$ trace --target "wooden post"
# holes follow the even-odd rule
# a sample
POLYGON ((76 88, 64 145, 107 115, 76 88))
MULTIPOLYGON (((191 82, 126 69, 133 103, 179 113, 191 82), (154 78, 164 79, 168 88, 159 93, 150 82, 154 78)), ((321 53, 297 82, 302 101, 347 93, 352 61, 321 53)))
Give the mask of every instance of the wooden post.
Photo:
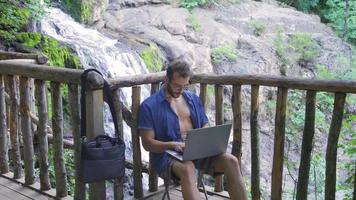
MULTIPOLYGON (((92 131, 87 131, 86 135, 88 140, 92 139, 96 137, 96 135, 102 134, 104 133, 103 116, 103 93, 102 89, 98 89, 100 90, 88 90, 86 93, 86 130, 90 130, 92 131)), ((91 200, 106 199, 106 190, 105 181, 99 181, 101 182, 93 183, 89 184, 89 199, 91 200)), ((88 75, 92 74, 93 73, 89 73, 88 75)))
POLYGON ((138 111, 140 103, 141 93, 141 87, 139 86, 136 86, 132 87, 132 111, 133 125, 131 129, 132 139, 133 150, 134 174, 134 197, 137 198, 142 198, 143 196, 142 179, 142 167, 141 156, 140 141, 138 131, 138 111))
MULTIPOLYGON (((118 89, 113 92, 113 98, 114 106, 117 118, 117 122, 120 134, 119 137, 124 140, 124 136, 123 119, 121 104, 120 97, 120 89, 119 91, 118 89)), ((124 178, 118 178, 114 180, 114 199, 117 200, 123 200, 124 198, 124 187, 123 189, 124 183, 124 178)))
POLYGON ((20 80, 20 105, 21 121, 22 135, 24 143, 24 155, 25 177, 25 184, 29 185, 33 184, 35 180, 34 169, 34 153, 33 140, 31 124, 30 109, 30 100, 31 102, 30 96, 29 79, 25 77, 21 77, 20 80))
POLYGON ((232 154, 237 158, 238 158, 240 166, 241 166, 242 146, 242 119, 241 100, 241 85, 233 85, 232 107, 233 115, 233 139, 232 154))
POLYGON ((313 141, 315 130, 315 111, 316 95, 316 91, 307 90, 306 102, 305 115, 305 119, 302 144, 301 157, 299 171, 297 187, 296 200, 303 200, 307 199, 309 178, 310 166, 311 153, 313 146, 313 141))
POLYGON ((6 111, 7 120, 6 122, 8 130, 10 127, 10 120, 11 120, 10 118, 11 114, 10 116, 11 104, 11 99, 9 95, 10 93, 10 82, 9 80, 10 76, 7 76, 3 75, 4 83, 5 87, 5 91, 8 96, 8 97, 7 99, 5 95, 6 111))
POLYGON ((11 98, 10 115, 10 138, 11 142, 12 162, 14 175, 14 179, 18 179, 22 177, 22 172, 21 159, 19 141, 19 132, 18 127, 19 115, 18 117, 19 109, 19 103, 18 88, 18 84, 17 79, 16 77, 11 75, 12 76, 8 76, 9 86, 9 94, 11 98))
POLYGON ((57 82, 51 82, 52 108, 52 125, 54 141, 53 142, 53 152, 55 172, 56 186, 56 197, 63 197, 67 196, 67 189, 66 185, 67 181, 65 163, 64 164, 63 133, 63 119, 62 98, 60 88, 61 84, 57 82))
MULTIPOLYGON (((159 190, 158 189, 158 176, 155 170, 154 169, 152 161, 151 163, 151 159, 150 157, 149 166, 149 191, 152 192, 159 190)), ((159 90, 159 83, 155 83, 151 84, 151 95, 152 95, 159 90)))
POLYGON ((339 137, 340 132, 342 125, 343 114, 346 95, 345 93, 335 93, 334 106, 332 120, 329 132, 327 147, 326 154, 326 168, 325 177, 326 175, 325 184, 325 200, 335 200, 336 180, 336 172, 337 152, 337 148, 339 137))
POLYGON ((8 137, 7 139, 8 132, 6 122, 7 117, 6 114, 5 92, 4 77, 1 73, 0 76, 0 174, 4 174, 9 172, 8 155, 8 137))
POLYGON ((283 168, 284 151, 285 129, 285 125, 286 113, 287 101, 288 89, 286 88, 278 87, 277 98, 276 115, 275 120, 275 127, 274 150, 272 174, 271 198, 274 200, 282 200, 282 190, 283 168))
POLYGON ((36 102, 38 110, 38 122, 37 129, 39 149, 39 154, 38 159, 40 167, 40 189, 43 190, 48 190, 51 188, 50 184, 49 175, 48 164, 49 166, 48 157, 48 147, 47 128, 48 124, 47 91, 47 85, 45 81, 39 80, 35 80, 36 94, 36 102))
POLYGON ((205 111, 207 106, 207 104, 206 106, 207 102, 206 100, 207 92, 207 84, 203 83, 201 83, 200 86, 200 98, 201 102, 204 107, 205 111))
MULTIPOLYGON (((223 124, 224 120, 223 105, 223 86, 221 85, 215 85, 215 107, 216 111, 215 115, 216 125, 220 125, 223 124)), ((223 175, 220 175, 215 177, 215 186, 214 190, 217 192, 219 192, 223 191, 223 175)))
POLYGON ((250 119, 251 139, 251 188, 252 200, 259 200, 260 198, 260 168, 259 147, 259 127, 258 120, 259 98, 259 86, 257 85, 252 85, 251 88, 251 115, 250 119))
POLYGON ((75 176, 75 187, 74 198, 78 200, 86 200, 85 184, 80 181, 79 177, 80 167, 81 150, 81 146, 80 117, 80 109, 79 90, 78 85, 74 84, 69 84, 69 101, 71 116, 71 123, 72 133, 74 144, 74 154, 75 176))

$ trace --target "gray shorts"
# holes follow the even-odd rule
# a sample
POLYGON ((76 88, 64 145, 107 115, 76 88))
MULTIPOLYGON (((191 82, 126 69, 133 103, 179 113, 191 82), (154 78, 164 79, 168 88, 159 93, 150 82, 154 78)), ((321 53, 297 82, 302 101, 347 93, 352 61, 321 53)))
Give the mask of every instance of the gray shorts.
MULTIPOLYGON (((205 174, 208 174, 212 176, 213 177, 223 174, 222 172, 216 172, 214 171, 213 160, 216 156, 214 156, 210 157, 196 160, 193 161, 195 168, 201 171, 205 174)), ((166 169, 160 174, 159 175, 161 178, 170 180, 170 179, 174 181, 175 183, 179 183, 179 177, 172 171, 172 167, 174 162, 181 162, 171 157, 169 157, 168 165, 166 169)))

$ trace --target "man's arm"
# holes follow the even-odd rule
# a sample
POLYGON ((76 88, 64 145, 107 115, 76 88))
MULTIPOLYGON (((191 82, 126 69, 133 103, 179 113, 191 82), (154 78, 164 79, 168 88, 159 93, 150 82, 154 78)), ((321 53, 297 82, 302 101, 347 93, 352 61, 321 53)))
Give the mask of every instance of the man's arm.
POLYGON ((178 152, 183 152, 184 148, 184 143, 178 142, 172 142, 174 141, 168 142, 164 142, 154 139, 154 131, 149 129, 140 129, 139 131, 142 139, 142 143, 145 150, 148 151, 156 153, 162 153, 167 150, 174 150, 178 152))

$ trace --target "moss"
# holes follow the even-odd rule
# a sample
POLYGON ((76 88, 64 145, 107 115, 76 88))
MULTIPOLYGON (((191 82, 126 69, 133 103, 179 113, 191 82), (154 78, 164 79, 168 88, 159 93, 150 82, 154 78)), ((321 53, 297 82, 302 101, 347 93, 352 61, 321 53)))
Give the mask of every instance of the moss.
POLYGON ((84 23, 89 23, 92 17, 93 6, 93 2, 84 1, 81 7, 81 21, 84 23))
POLYGON ((256 20, 254 21, 252 21, 252 25, 254 30, 254 35, 257 36, 261 36, 266 30, 266 24, 265 26, 264 22, 256 20))
POLYGON ((187 20, 191 25, 194 31, 197 32, 200 30, 201 26, 199 20, 195 14, 193 14, 187 18, 187 20))
POLYGON ((62 46, 55 40, 47 36, 44 36, 38 33, 31 33, 23 32, 25 33, 20 33, 16 35, 16 40, 20 43, 26 46, 39 49, 40 50, 49 58, 49 65, 70 68, 79 68, 80 64, 79 60, 77 56, 73 56, 69 48, 64 46, 62 46))
POLYGON ((30 12, 29 9, 18 7, 15 5, 11 3, 6 2, 0 2, 0 40, 2 40, 8 43, 14 40, 16 32, 17 32, 23 29, 23 28, 28 22, 30 16, 30 12))
POLYGON ((41 41, 41 34, 37 33, 27 33, 23 32, 25 33, 20 33, 16 35, 16 40, 21 43, 29 47, 36 48, 36 47, 41 41))
POLYGON ((288 37, 282 30, 279 30, 276 37, 274 41, 274 45, 276 46, 276 53, 280 58, 283 64, 288 65, 295 62, 302 66, 308 63, 312 63, 319 54, 320 52, 320 47, 317 42, 312 39, 310 35, 306 34, 296 34, 288 37))
POLYGON ((238 53, 234 46, 231 44, 225 44, 227 45, 222 45, 218 47, 213 48, 212 51, 211 57, 214 64, 218 64, 224 61, 228 61, 231 62, 236 61, 238 57, 238 53))
POLYGON ((62 3, 66 9, 69 14, 77 21, 83 23, 89 23, 92 19, 92 15, 94 6, 96 2, 95 0, 63 0, 62 3))
POLYGON ((79 22, 81 22, 81 11, 82 13, 81 6, 81 0, 63 0, 61 1, 63 5, 67 11, 72 17, 74 19, 79 22))
POLYGON ((164 64, 164 62, 162 54, 160 50, 156 44, 151 43, 147 48, 142 51, 140 55, 146 65, 149 72, 156 72, 161 71, 162 68, 164 64))

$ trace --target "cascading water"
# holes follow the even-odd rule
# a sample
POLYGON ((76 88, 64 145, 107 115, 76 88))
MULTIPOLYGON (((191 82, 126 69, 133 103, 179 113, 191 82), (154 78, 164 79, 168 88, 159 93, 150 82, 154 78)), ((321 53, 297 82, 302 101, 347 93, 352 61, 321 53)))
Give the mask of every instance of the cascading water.
MULTIPOLYGON (((40 22, 40 32, 54 38, 72 48, 77 54, 81 63, 85 69, 91 68, 95 68, 102 72, 106 77, 113 78, 120 76, 124 76, 131 75, 148 73, 146 66, 140 57, 137 53, 124 48, 120 44, 117 40, 109 38, 95 30, 86 28, 82 25, 76 22, 69 16, 67 14, 56 8, 50 8, 48 11, 48 16, 40 22)), ((124 138, 126 145, 126 158, 132 160, 131 132, 128 126, 125 123, 124 132, 124 138)), ((121 99, 125 105, 131 105, 131 88, 122 88, 121 99)), ((104 114, 105 131, 113 133, 113 126, 111 116, 108 114, 104 114)), ((145 99, 149 94, 149 90, 148 86, 142 89, 142 99, 145 99)), ((126 193, 133 193, 129 190, 132 190, 129 183, 125 183, 126 193)), ((144 160, 148 161, 148 152, 142 152, 143 161, 144 160)), ((147 176, 144 176, 143 185, 147 187, 147 176)), ((109 113, 107 106, 103 109, 105 113, 109 113)))

